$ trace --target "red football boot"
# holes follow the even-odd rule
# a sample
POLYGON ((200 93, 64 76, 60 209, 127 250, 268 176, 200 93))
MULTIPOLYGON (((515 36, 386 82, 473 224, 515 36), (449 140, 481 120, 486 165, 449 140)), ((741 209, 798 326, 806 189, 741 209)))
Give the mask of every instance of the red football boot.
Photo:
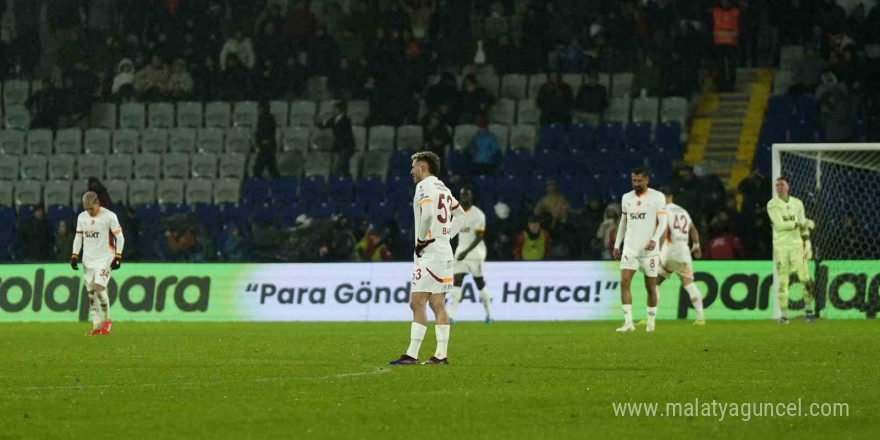
POLYGON ((101 327, 100 330, 100 334, 105 335, 109 334, 112 324, 112 320, 108 319, 103 322, 101 327))

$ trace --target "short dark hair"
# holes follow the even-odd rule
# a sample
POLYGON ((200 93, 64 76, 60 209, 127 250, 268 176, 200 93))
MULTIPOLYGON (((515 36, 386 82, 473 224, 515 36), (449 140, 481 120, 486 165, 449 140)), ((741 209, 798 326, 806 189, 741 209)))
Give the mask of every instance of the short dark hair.
POLYGON ((658 190, 661 192, 665 195, 669 196, 670 195, 674 195, 674 192, 673 192, 671 187, 669 186, 663 186, 658 190))
POLYGON ((533 214, 531 214, 528 218, 528 223, 540 223, 540 219, 537 215, 533 214))
POLYGON ((428 169, 431 174, 437 176, 440 174, 440 157, 436 153, 429 151, 424 151, 415 153, 411 156, 412 160, 416 161, 420 161, 424 162, 428 164, 428 169))
POLYGON ((641 175, 646 177, 650 177, 650 175, 648 169, 644 167, 638 167, 632 170, 632 175, 641 175))
POLYGON ((338 109, 342 112, 345 113, 347 110, 347 103, 343 101, 339 101, 334 104, 334 107, 338 109))
POLYGON ((790 182, 787 177, 783 176, 781 176, 776 179, 777 181, 781 180, 786 182, 790 187, 790 182))

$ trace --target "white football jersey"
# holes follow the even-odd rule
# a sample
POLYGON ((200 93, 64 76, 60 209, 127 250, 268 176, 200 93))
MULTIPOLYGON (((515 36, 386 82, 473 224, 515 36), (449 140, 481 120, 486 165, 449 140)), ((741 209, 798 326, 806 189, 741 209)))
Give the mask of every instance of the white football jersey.
MULTIPOLYGON (((121 246, 117 247, 116 233, 121 237, 122 230, 115 213, 102 207, 97 215, 93 217, 87 212, 82 212, 78 217, 77 222, 76 233, 81 234, 83 250, 82 262, 87 267, 104 268, 109 266, 117 252, 122 253, 121 246)), ((75 241, 73 253, 78 253, 77 244, 75 241)))
MULTIPOLYGON (((467 216, 463 219, 456 218, 455 222, 461 222, 458 234, 459 239, 455 254, 457 259, 461 252, 470 247, 473 242, 477 240, 477 232, 484 232, 486 227, 486 218, 484 212, 474 205, 467 211, 467 216)), ((486 258, 486 250, 485 241, 481 240, 477 246, 467 254, 466 259, 484 261, 486 258)))
POLYGON ((453 253, 450 241, 453 236, 453 210, 459 208, 459 203, 452 195, 450 190, 436 176, 429 176, 417 184, 413 204, 415 223, 415 242, 421 236, 435 240, 423 252, 421 258, 432 260, 453 260, 453 253), (427 231, 421 231, 423 216, 433 216, 423 218, 430 223, 427 231))
POLYGON ((637 195, 634 190, 623 195, 621 203, 622 212, 627 219, 623 248, 625 254, 637 257, 647 257, 659 254, 660 249, 659 242, 652 252, 644 249, 655 234, 658 223, 658 217, 665 214, 665 197, 661 192, 648 188, 641 196, 637 195))
POLYGON ((667 252, 676 255, 690 255, 689 238, 689 232, 692 221, 687 211, 683 208, 673 203, 669 203, 665 207, 668 223, 668 232, 664 246, 670 248, 667 252))

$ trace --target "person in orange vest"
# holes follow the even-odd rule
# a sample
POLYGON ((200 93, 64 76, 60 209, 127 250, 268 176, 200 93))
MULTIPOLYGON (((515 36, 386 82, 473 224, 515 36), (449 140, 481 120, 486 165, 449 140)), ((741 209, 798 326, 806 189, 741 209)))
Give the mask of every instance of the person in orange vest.
POLYGON ((713 24, 713 45, 720 66, 722 70, 722 77, 721 86, 723 91, 734 91, 736 83, 737 55, 737 47, 739 39, 739 9, 731 4, 731 0, 721 0, 719 5, 712 10, 713 24))

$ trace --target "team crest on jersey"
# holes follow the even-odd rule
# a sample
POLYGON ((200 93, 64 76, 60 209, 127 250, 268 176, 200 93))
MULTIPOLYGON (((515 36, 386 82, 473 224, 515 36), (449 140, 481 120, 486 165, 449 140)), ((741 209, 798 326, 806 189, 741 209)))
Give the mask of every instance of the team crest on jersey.
POLYGON ((636 206, 641 206, 641 201, 637 201, 636 204, 636 206))
POLYGON ((93 218, 90 222, 90 224, 94 225, 95 224, 95 220, 93 218))

